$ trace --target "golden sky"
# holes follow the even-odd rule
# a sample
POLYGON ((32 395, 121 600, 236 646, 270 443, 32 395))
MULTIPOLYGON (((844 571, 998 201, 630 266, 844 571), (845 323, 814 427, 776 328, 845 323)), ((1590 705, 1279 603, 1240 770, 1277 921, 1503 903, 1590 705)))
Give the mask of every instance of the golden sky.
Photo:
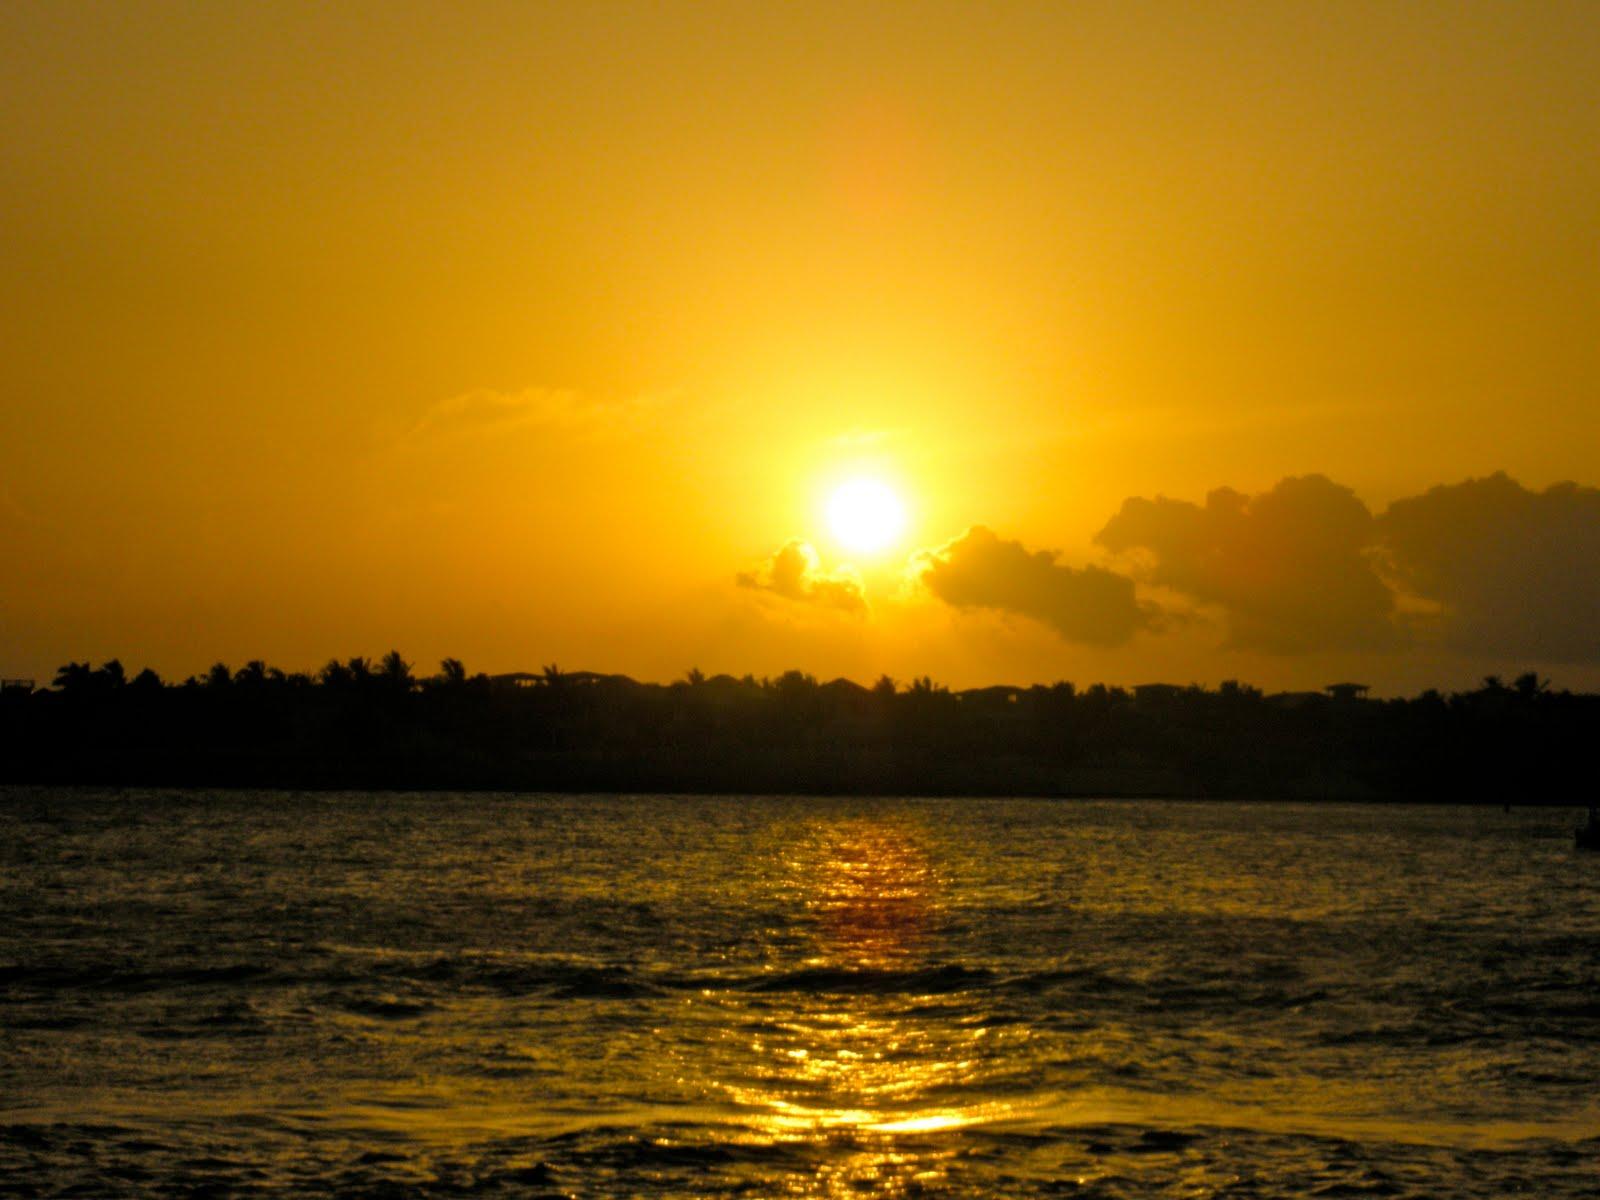
POLYGON ((1396 692, 1536 667, 1563 686, 1600 686, 1600 10, 1585 3, 1327 4, 33 4, 14 0, 0 19, 0 674, 48 676, 65 660, 119 658, 175 676, 255 657, 292 669, 397 646, 426 670, 447 653, 489 672, 562 664, 670 680, 686 671, 931 676, 950 683, 1244 679, 1280 688, 1356 679, 1396 692), (850 479, 878 480, 904 505, 904 528, 879 552, 852 551, 828 525, 829 495, 850 479))

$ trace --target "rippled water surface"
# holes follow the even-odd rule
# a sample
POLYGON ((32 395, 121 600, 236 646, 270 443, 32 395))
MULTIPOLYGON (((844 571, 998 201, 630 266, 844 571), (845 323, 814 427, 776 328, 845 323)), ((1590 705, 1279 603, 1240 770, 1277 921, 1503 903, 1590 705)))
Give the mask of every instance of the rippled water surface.
POLYGON ((1571 849, 1572 811, 1205 803, 122 792, 0 790, 0 1196, 296 1193, 577 1195, 1593 1196, 1600 1177, 1600 857, 1571 849))

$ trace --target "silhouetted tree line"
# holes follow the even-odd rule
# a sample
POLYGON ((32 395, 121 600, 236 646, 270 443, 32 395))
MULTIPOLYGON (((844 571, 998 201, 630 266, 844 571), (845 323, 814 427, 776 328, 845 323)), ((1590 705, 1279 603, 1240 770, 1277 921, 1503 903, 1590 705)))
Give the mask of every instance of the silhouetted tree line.
POLYGON ((223 664, 174 686, 147 669, 129 679, 120 662, 66 664, 48 689, 0 690, 0 781, 127 785, 842 793, 1352 797, 1570 803, 1594 800, 1593 749, 1600 731, 1600 696, 1555 692, 1534 674, 1450 695, 1429 691, 1410 699, 1366 700, 1355 685, 1273 696, 1233 681, 1219 687, 1075 687, 1071 683, 952 691, 924 677, 903 686, 885 676, 871 687, 789 671, 775 678, 704 676, 698 669, 668 686, 548 666, 540 673, 488 677, 447 658, 436 675, 419 679, 397 651, 374 663, 362 657, 330 662, 316 674, 287 673, 255 660, 234 671, 223 664))

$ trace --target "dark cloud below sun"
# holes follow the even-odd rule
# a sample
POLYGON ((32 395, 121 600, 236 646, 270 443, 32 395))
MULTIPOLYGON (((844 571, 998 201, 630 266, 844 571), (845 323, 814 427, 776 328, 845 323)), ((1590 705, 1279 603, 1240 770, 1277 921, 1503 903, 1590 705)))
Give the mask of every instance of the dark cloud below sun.
POLYGON ((1022 615, 1045 623, 1066 640, 1110 647, 1128 642, 1138 630, 1149 627, 1151 615, 1137 602, 1133 580, 1095 565, 1077 568, 1059 563, 1054 552, 1028 550, 1018 541, 1003 539, 986 527, 974 526, 958 539, 918 557, 920 579, 930 592, 944 602, 959 608, 985 608, 1022 615))

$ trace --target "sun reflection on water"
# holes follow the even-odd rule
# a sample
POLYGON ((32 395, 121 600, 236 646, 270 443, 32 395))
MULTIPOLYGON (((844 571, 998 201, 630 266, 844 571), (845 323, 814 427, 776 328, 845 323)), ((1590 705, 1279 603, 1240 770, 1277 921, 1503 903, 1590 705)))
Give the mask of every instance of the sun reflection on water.
POLYGON ((815 986, 772 994, 789 1002, 787 1011, 769 1011, 756 1034, 744 1032, 748 1074, 725 1088, 755 1139, 769 1143, 813 1144, 829 1152, 818 1157, 816 1176, 798 1194, 892 1193, 940 1181, 957 1150, 948 1133, 1007 1117, 1011 1106, 998 1101, 971 1102, 983 1089, 972 1086, 984 1069, 989 1028, 957 995, 916 985, 921 973, 942 965, 936 950, 943 880, 923 846, 924 831, 887 817, 819 824, 812 836, 793 846, 786 868, 786 890, 805 909, 811 936, 804 966, 815 986))

